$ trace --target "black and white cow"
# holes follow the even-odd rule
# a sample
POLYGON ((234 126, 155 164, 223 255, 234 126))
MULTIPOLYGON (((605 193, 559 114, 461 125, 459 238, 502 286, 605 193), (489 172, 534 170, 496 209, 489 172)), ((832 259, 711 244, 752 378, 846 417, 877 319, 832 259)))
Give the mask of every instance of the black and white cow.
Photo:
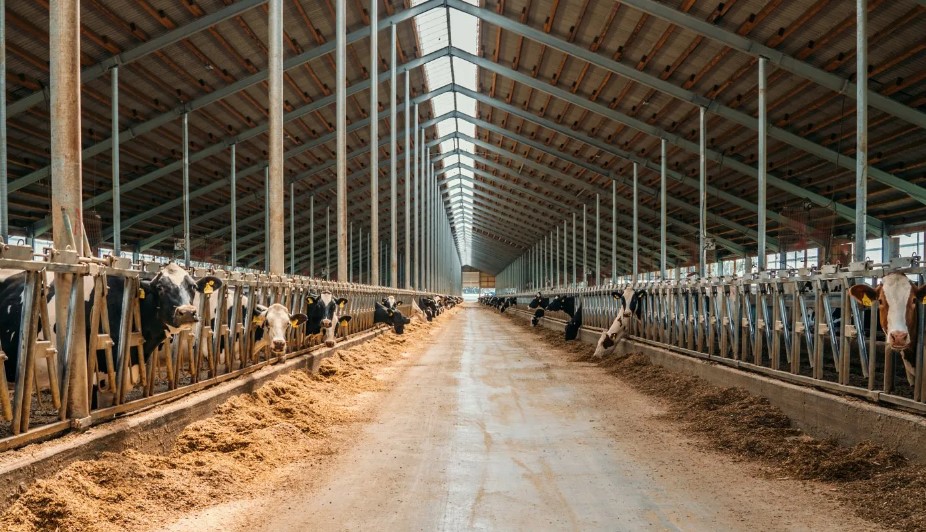
POLYGON ((534 309, 535 311, 531 321, 532 326, 536 327, 539 323, 540 319, 544 317, 546 309, 550 302, 550 298, 544 297, 538 291, 533 300, 528 304, 529 308, 534 309))
POLYGON ((623 340, 630 331, 632 321, 641 319, 642 313, 642 306, 646 292, 642 290, 636 291, 628 287, 622 292, 612 292, 612 297, 620 301, 620 305, 618 315, 607 330, 601 333, 593 356, 599 358, 612 355, 618 347, 623 345, 623 340))
POLYGON ((259 316, 259 320, 263 333, 263 337, 268 339, 271 353, 279 357, 286 353, 288 334, 290 330, 298 327, 308 320, 308 315, 301 313, 291 314, 288 308, 279 303, 275 303, 262 310, 259 316))
MULTIPOLYGON (((181 328, 190 327, 199 319, 196 303, 197 294, 212 292, 222 286, 222 280, 209 275, 197 281, 176 264, 171 263, 163 266, 153 280, 141 282, 139 291, 141 324, 144 341, 143 355, 146 361, 150 360, 151 353, 168 337, 168 333, 178 332, 181 328)), ((0 337, 3 349, 8 358, 4 365, 8 382, 14 381, 19 355, 19 338, 23 291, 26 275, 20 271, 1 270, 0 275, 0 337)), ((108 275, 106 301, 109 320, 110 336, 115 346, 119 345, 122 317, 122 304, 125 282, 122 277, 108 275)), ((46 297, 48 304, 50 326, 54 331, 57 323, 55 298, 68 296, 56 293, 53 275, 48 272, 46 297)), ((93 284, 85 280, 83 297, 87 316, 87 337, 89 338, 91 321, 89 315, 94 297, 93 284)), ((96 355, 98 372, 95 383, 103 387, 107 362, 103 351, 97 351, 96 355)), ((44 364, 38 364, 36 368, 40 388, 49 386, 44 364)), ((137 381, 138 362, 137 354, 132 353, 131 368, 131 382, 137 381)))
POLYGON ((396 334, 404 334, 404 326, 410 323, 410 319, 406 317, 396 308, 389 308, 377 302, 374 305, 374 324, 379 323, 383 323, 392 326, 396 334))
POLYGON ((436 302, 434 298, 430 297, 421 297, 419 300, 419 304, 421 308, 425 314, 427 321, 430 322, 437 316, 438 310, 436 302))
POLYGON ((573 316, 576 310, 576 296, 557 295, 549 303, 546 310, 552 312, 561 311, 571 317, 573 316))
POLYGON ((415 299, 411 299, 412 318, 418 319, 421 323, 428 321, 427 315, 419 306, 415 299))
POLYGON ((161 267, 156 276, 149 281, 142 281, 139 295, 142 320, 142 331, 145 341, 145 355, 146 359, 168 336, 189 328, 200 319, 198 312, 199 297, 211 294, 223 285, 222 279, 209 275, 196 280, 185 270, 175 263, 168 263, 161 267))
POLYGON ((307 335, 322 336, 324 342, 327 347, 334 347, 336 340, 336 327, 340 326, 346 328, 352 316, 342 314, 348 301, 345 297, 335 299, 331 292, 326 290, 317 296, 310 296, 307 300, 307 335))
POLYGON ((582 307, 581 303, 566 324, 564 332, 565 341, 575 340, 578 336, 579 331, 582 325, 582 307))

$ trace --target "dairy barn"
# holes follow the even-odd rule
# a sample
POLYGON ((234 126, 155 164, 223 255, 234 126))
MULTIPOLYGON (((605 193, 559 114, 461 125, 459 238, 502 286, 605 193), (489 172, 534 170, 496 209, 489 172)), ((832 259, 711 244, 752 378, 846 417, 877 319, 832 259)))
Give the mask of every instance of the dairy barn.
POLYGON ((0 418, 0 531, 640 530, 926 530, 926 263, 926 0, 0 0, 0 418))

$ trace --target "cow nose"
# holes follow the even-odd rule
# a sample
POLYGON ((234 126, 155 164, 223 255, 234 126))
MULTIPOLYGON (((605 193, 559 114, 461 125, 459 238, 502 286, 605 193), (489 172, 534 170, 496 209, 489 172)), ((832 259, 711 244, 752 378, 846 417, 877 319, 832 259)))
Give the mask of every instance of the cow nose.
POLYGON ((285 349, 286 345, 286 341, 281 339, 274 339, 272 343, 273 345, 273 349, 277 351, 281 351, 285 349))
POLYGON ((332 322, 331 320, 325 319, 322 322, 322 326, 325 328, 327 328, 331 326, 332 322))
POLYGON ((890 334, 891 345, 896 346, 905 346, 909 343, 908 336, 908 332, 898 331, 892 331, 890 334))
POLYGON ((197 312, 195 307, 191 305, 178 306, 175 312, 175 319, 180 323, 189 323, 197 321, 197 312))

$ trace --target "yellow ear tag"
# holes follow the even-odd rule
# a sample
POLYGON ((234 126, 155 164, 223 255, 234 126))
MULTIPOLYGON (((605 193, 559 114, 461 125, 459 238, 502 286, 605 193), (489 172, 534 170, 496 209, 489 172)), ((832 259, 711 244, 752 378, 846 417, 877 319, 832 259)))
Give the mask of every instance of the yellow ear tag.
POLYGON ((138 293, 138 298, 141 299, 145 299, 145 291, 143 288, 139 288, 138 293))
POLYGON ((207 283, 203 290, 204 294, 208 295, 214 292, 214 281, 211 280, 207 282, 207 283))
POLYGON ((343 327, 347 327, 349 321, 345 320, 341 320, 340 322, 340 326, 343 327))
POLYGON ((925 304, 926 304, 926 298, 925 296, 922 300, 922 303, 925 304))
POLYGON ((862 304, 866 307, 871 307, 873 303, 871 299, 866 295, 864 295, 862 299, 862 304))
POLYGON ((310 305, 314 303, 314 299, 312 298, 307 298, 307 304, 311 304, 310 305))
POLYGON ((300 325, 299 324, 298 320, 294 319, 292 319, 290 323, 292 328, 296 328, 300 325))
POLYGON ((263 325, 264 321, 264 317, 262 315, 258 315, 253 318, 253 323, 256 325, 263 325))
POLYGON ((338 308, 343 308, 345 305, 345 303, 339 303, 338 306, 338 308))

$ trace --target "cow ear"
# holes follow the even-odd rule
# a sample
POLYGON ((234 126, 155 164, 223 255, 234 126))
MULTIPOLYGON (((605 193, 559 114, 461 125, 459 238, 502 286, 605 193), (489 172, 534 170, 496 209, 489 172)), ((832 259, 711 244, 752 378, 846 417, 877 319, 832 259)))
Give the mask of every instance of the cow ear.
POLYGON ((917 300, 922 302, 926 305, 926 284, 920 285, 914 288, 915 292, 915 296, 917 300))
POLYGON ((345 298, 340 298, 336 300, 336 301, 339 308, 343 308, 347 303, 349 301, 345 298))
POLYGON ((314 304, 315 300, 316 299, 312 296, 307 296, 306 300, 306 304, 309 305, 310 305, 314 304))
POLYGON ((403 303, 401 300, 397 300, 396 303, 397 306, 404 304, 403 303))
POLYGON ((290 316, 290 322, 293 329, 298 327, 307 321, 307 316, 303 313, 297 313, 290 316))
POLYGON ((622 294, 621 292, 613 291, 615 292, 611 292, 612 299, 613 298, 617 300, 622 298, 622 294))
POLYGON ((862 283, 860 284, 855 284, 849 288, 849 294, 863 305, 867 307, 872 306, 873 302, 879 298, 879 291, 866 284, 862 283))
POLYGON ((339 323, 343 326, 344 326, 352 320, 352 316, 348 315, 344 315, 346 316, 340 316, 339 319, 339 323))
POLYGON ((222 280, 214 276, 207 276, 200 279, 196 282, 197 290, 207 295, 212 293, 216 289, 221 288, 222 284, 223 284, 222 280))

